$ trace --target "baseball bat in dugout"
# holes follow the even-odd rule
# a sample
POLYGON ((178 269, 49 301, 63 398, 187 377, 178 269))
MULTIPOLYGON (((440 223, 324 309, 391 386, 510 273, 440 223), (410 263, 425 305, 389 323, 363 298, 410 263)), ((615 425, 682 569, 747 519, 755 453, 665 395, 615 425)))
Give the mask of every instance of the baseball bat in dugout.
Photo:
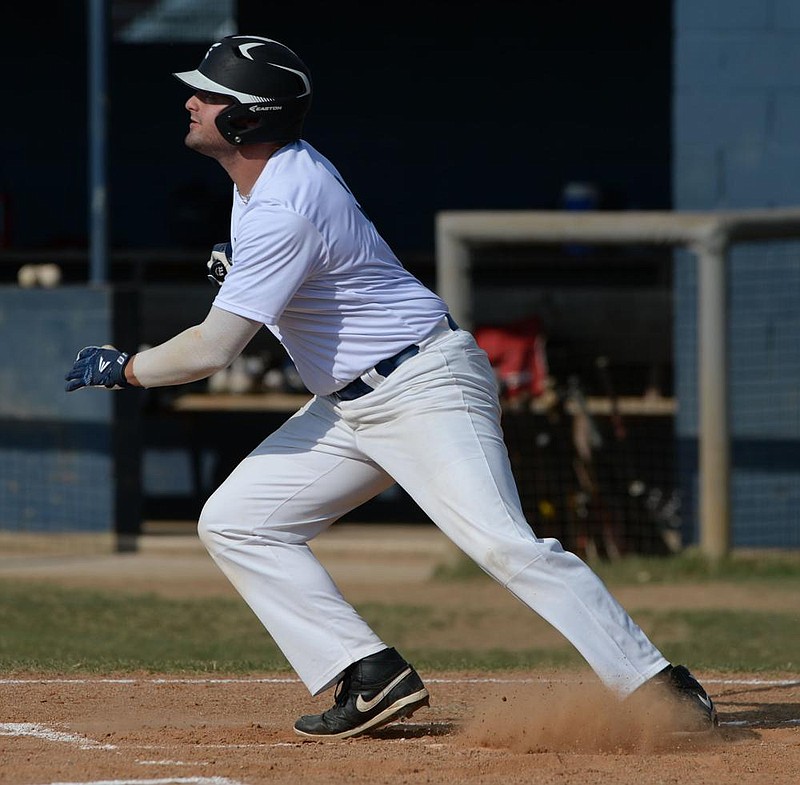
MULTIPOLYGON (((618 394, 612 377, 610 360, 606 355, 596 357, 595 364, 604 393, 608 399, 610 410, 610 420, 617 449, 612 451, 615 455, 610 468, 627 500, 626 531, 637 551, 648 553, 674 553, 680 549, 679 517, 680 499, 676 490, 667 490, 645 480, 633 461, 631 452, 633 447, 629 428, 622 415, 618 394)), ((651 442, 654 450, 656 445, 651 442)))
POLYGON ((604 556, 612 560, 620 558, 624 551, 624 544, 621 537, 621 528, 613 509, 608 503, 607 490, 597 471, 597 463, 594 457, 597 451, 603 448, 604 440, 591 413, 577 375, 568 378, 566 397, 572 404, 572 438, 574 450, 573 468, 578 485, 574 507, 574 537, 579 548, 589 557, 604 556))

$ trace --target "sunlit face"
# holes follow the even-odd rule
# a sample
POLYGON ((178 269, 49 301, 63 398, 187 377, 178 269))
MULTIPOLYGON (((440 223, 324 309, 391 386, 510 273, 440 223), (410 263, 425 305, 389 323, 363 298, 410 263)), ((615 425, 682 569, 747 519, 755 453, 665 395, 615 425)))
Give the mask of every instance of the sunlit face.
POLYGON ((187 100, 185 107, 190 115, 189 129, 185 139, 186 147, 201 153, 213 157, 230 152, 231 146, 220 133, 215 123, 216 118, 220 112, 232 104, 233 100, 228 96, 205 91, 197 91, 187 100))

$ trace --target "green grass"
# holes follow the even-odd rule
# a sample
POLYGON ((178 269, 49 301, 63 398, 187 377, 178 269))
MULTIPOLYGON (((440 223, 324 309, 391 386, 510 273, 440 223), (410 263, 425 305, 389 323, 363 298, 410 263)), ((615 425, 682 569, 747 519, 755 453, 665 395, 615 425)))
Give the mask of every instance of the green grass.
POLYGON ((675 663, 690 663, 692 668, 728 671, 766 672, 771 671, 796 671, 800 666, 800 613, 787 613, 705 609, 703 610, 654 612, 649 610, 634 613, 636 620, 658 644, 666 657, 675 663))
MULTIPOLYGON (((789 552, 736 553, 717 561, 711 560, 695 549, 688 549, 680 554, 667 557, 629 556, 613 561, 590 561, 591 568, 609 585, 625 585, 647 583, 659 583, 725 581, 772 581, 795 586, 800 589, 800 553, 789 552)), ((484 574, 474 562, 464 557, 437 568, 436 577, 441 580, 464 580, 484 574)))
POLYGON ((115 671, 147 670, 158 671, 242 671, 254 669, 279 669, 288 667, 280 652, 247 607, 235 599, 169 600, 158 596, 66 589, 44 584, 22 584, 0 583, 0 666, 5 670, 32 669, 36 670, 115 671))
MULTIPOLYGON (((126 672, 225 673, 233 674, 263 671, 289 671, 288 663, 246 605, 236 598, 169 599, 160 596, 59 588, 51 584, 0 582, 0 671, 6 674, 24 671, 92 673, 126 672)), ((800 612, 762 612, 731 610, 644 610, 633 615, 671 661, 691 663, 692 668, 755 671, 800 669, 800 612)), ((476 621, 491 610, 369 603, 358 609, 381 637, 399 647, 420 669, 509 669, 579 665, 584 662, 569 645, 522 651, 453 649, 438 647, 435 634, 453 622, 476 621)), ((774 570, 759 580, 779 583, 790 590, 797 585, 798 575, 774 570)), ((608 573, 621 580, 636 580, 637 572, 610 565, 608 573)), ((663 572, 649 565, 650 580, 669 580, 667 570, 679 569, 665 564, 663 572)), ((690 570, 689 577, 712 581, 712 575, 699 576, 690 570)), ((748 571, 743 580, 755 580, 753 573, 748 571)))

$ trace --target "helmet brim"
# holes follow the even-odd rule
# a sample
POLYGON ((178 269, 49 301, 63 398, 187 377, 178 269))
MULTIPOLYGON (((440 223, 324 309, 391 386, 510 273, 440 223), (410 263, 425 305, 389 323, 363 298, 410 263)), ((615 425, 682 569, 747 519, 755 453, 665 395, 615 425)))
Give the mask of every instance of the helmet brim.
POLYGON ((230 96, 240 103, 244 104, 259 103, 269 100, 262 97, 235 91, 207 77, 197 69, 191 71, 174 73, 172 75, 187 86, 195 90, 200 90, 230 96))

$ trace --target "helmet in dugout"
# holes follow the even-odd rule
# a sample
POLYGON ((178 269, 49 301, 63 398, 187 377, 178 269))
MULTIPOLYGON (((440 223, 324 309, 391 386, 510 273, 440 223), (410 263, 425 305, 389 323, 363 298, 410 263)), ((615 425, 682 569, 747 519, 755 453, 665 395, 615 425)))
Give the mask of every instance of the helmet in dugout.
POLYGON ((310 105, 312 90, 310 70, 290 48, 272 39, 256 36, 231 35, 211 46, 196 70, 172 74, 180 81, 197 91, 206 91, 232 97, 236 103, 220 112, 215 123, 223 137, 233 145, 289 141, 300 137, 304 119, 310 105))

